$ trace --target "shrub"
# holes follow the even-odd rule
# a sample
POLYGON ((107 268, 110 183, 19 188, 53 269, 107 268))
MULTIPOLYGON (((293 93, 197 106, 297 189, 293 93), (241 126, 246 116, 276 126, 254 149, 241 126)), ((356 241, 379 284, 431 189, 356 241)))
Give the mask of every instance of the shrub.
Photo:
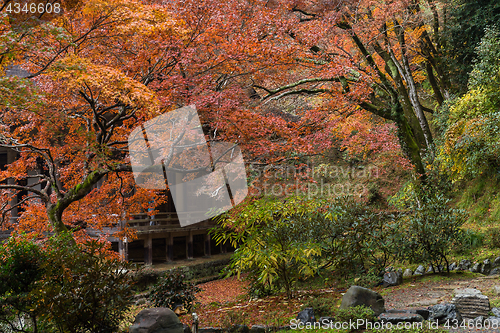
POLYGON ((44 254, 38 246, 27 239, 11 237, 8 242, 0 247, 0 332, 8 329, 5 327, 14 327, 22 332, 26 329, 37 326, 37 319, 44 308, 37 307, 37 299, 36 295, 37 291, 36 284, 43 276, 44 269, 43 268, 44 254), (24 318, 21 322, 20 318, 24 318))
POLYGON ((0 314, 0 319, 11 328, 23 318, 26 325, 15 332, 75 332, 88 333, 92 332, 111 333, 117 332, 120 323, 129 307, 132 294, 129 272, 132 266, 112 256, 106 244, 98 241, 87 241, 82 244, 76 244, 69 233, 52 237, 47 241, 38 243, 28 239, 24 236, 16 236, 0 248, 0 299, 3 310, 0 314))
POLYGON ((302 311, 306 308, 313 308, 315 316, 319 318, 320 317, 332 317, 333 313, 336 306, 336 300, 330 297, 315 297, 305 302, 301 309, 302 311))
POLYGON ((380 284, 383 280, 383 276, 382 272, 377 273, 375 270, 372 269, 367 272, 358 276, 357 278, 353 279, 351 284, 349 285, 356 285, 367 288, 372 288, 380 284))
POLYGON ((41 297, 48 313, 48 318, 58 331, 65 332, 91 332, 112 333, 117 332, 120 323, 125 317, 125 313, 130 307, 133 293, 131 271, 134 266, 119 260, 105 243, 95 240, 86 241, 82 244, 75 244, 71 235, 67 234, 52 238, 48 243, 48 251, 44 277, 46 277, 38 284, 43 293, 41 297))
POLYGON ((412 263, 418 262, 427 263, 435 267, 446 267, 447 271, 449 266, 448 257, 451 252, 452 246, 463 240, 463 233, 462 226, 466 219, 465 211, 454 209, 449 207, 450 200, 446 198, 442 195, 426 188, 423 188, 411 206, 411 212, 399 220, 399 229, 402 236, 400 246, 400 259, 408 261, 412 263))
POLYGON ((191 282, 186 281, 184 274, 179 269, 167 271, 164 276, 159 279, 158 283, 154 285, 150 293, 149 297, 154 306, 161 307, 165 307, 173 309, 177 305, 182 305, 187 311, 191 311, 194 305, 195 296, 196 292, 202 291, 191 282))
MULTIPOLYGON (((456 242, 455 247, 458 253, 466 253, 471 250, 477 249, 483 245, 484 235, 478 232, 469 229, 465 229, 462 233, 462 237, 456 242)), ((500 241, 500 233, 498 239, 500 241)), ((500 242, 499 246, 500 247, 500 242)))
POLYGON ((252 287, 252 291, 260 296, 282 290, 286 292, 287 297, 291 297, 298 281, 312 277, 322 268, 333 266, 338 272, 349 274, 355 270, 364 271, 372 265, 379 272, 392 260, 398 249, 398 233, 396 220, 393 215, 376 213, 365 206, 347 198, 342 198, 334 202, 297 196, 285 199, 264 198, 240 209, 237 216, 219 218, 220 227, 216 237, 220 242, 228 240, 233 242, 238 241, 240 245, 232 258, 230 269, 232 273, 248 272, 252 287))
POLYGON ((234 244, 239 241, 241 244, 232 257, 230 268, 231 273, 249 272, 253 292, 260 296, 279 291, 284 290, 288 298, 292 297, 295 288, 298 281, 314 275, 318 271, 321 248, 317 235, 322 227, 316 216, 321 203, 300 196, 296 197, 290 197, 285 200, 274 198, 264 198, 244 207, 234 219, 228 218, 219 218, 219 222, 222 226, 215 237, 220 242, 230 240, 234 244), (228 232, 228 226, 234 228, 235 224, 239 226, 237 232, 233 229, 228 232))
POLYGON ((374 311, 369 308, 365 306, 360 305, 355 307, 350 307, 346 309, 340 309, 336 311, 335 320, 338 322, 355 322, 359 319, 363 320, 363 322, 373 322, 377 321, 374 311))
POLYGON ((320 223, 323 227, 320 238, 323 242, 325 259, 347 278, 351 274, 365 273, 368 268, 378 272, 383 271, 394 259, 394 254, 398 252, 399 232, 396 219, 392 214, 377 213, 368 207, 349 198, 342 198, 327 209, 326 213, 320 219, 320 223))

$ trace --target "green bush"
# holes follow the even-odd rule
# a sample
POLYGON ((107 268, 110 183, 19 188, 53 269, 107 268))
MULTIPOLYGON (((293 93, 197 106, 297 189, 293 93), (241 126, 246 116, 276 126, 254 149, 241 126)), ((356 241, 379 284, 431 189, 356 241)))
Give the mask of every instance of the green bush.
POLYGON ((176 269, 165 272, 164 276, 159 279, 158 283, 154 285, 150 292, 149 297, 154 306, 159 307, 165 307, 174 309, 176 305, 182 305, 187 311, 191 311, 194 305, 195 297, 196 292, 202 291, 191 282, 186 281, 184 274, 180 270, 176 269))
POLYGON ((342 273, 346 279, 352 274, 358 275, 370 269, 375 272, 381 272, 394 261, 395 255, 398 251, 399 233, 396 217, 392 214, 377 213, 370 208, 349 198, 342 198, 332 204, 320 218, 321 232, 317 237, 323 240, 324 257, 337 271, 342 273))
POLYGON ((110 333, 117 332, 119 325, 131 303, 132 290, 129 272, 132 266, 116 258, 104 243, 94 240, 76 244, 70 234, 63 234, 42 242, 35 242, 23 236, 15 236, 0 247, 0 329, 17 326, 16 332, 68 332, 89 333, 93 332, 110 333), (24 320, 24 327, 19 327, 20 318, 24 320))
POLYGON ((42 279, 44 272, 43 264, 45 254, 41 251, 40 247, 27 239, 11 237, 8 242, 0 247, 0 331, 3 332, 9 327, 14 327, 22 332, 38 325, 37 319, 44 310, 43 307, 37 307, 37 282, 42 279), (23 318, 23 321, 19 321, 18 318, 23 318))
POLYGON ((264 198, 242 208, 238 212, 237 216, 225 216, 219 219, 220 227, 217 231, 216 237, 220 242, 229 240, 240 244, 233 257, 230 267, 232 273, 248 272, 253 294, 260 296, 284 290, 290 298, 299 281, 312 277, 322 268, 333 267, 347 278, 352 273, 364 272, 373 266, 376 271, 381 271, 393 260, 398 248, 398 231, 395 217, 390 214, 377 213, 367 207, 348 198, 340 198, 335 202, 298 196, 285 199, 264 198))
POLYGON ((365 322, 373 322, 377 321, 377 317, 375 315, 374 311, 368 307, 360 305, 355 307, 350 307, 346 309, 338 309, 335 315, 335 320, 338 322, 355 322, 359 319, 361 319, 365 322))
POLYGON ((383 281, 383 277, 382 272, 378 273, 372 269, 367 272, 362 274, 361 274, 357 277, 353 279, 349 280, 349 284, 352 285, 356 285, 367 288, 372 288, 378 285, 383 281))
POLYGON ((44 279, 37 284, 43 292, 42 299, 48 313, 48 318, 56 330, 62 332, 89 332, 116 333, 120 323, 125 317, 125 313, 131 305, 131 301, 133 296, 131 270, 134 266, 124 262, 115 256, 113 252, 102 242, 95 240, 86 241, 82 244, 75 244, 70 234, 54 237, 49 241, 47 259, 45 267, 44 279))
POLYGON ((216 234, 216 239, 220 242, 230 240, 232 244, 241 243, 231 259, 230 272, 234 273, 249 272, 252 292, 260 297, 264 295, 284 290, 287 297, 291 298, 298 281, 314 275, 318 271, 321 252, 321 245, 318 237, 323 229, 321 222, 317 217, 321 202, 298 196, 300 197, 290 197, 285 200, 274 198, 264 198, 242 208, 238 215, 231 218, 227 216, 218 219, 221 226, 216 234), (239 226, 236 232, 234 226, 239 226))
POLYGON ((444 267, 448 270, 449 264, 448 258, 454 247, 461 246, 461 243, 464 239, 464 232, 462 227, 466 220, 466 212, 458 209, 454 209, 450 207, 450 200, 441 193, 440 189, 435 187, 429 178, 428 185, 415 185, 408 193, 406 201, 408 208, 407 212, 398 219, 398 228, 400 236, 399 243, 399 259, 402 261, 407 261, 411 263, 425 263, 437 268, 444 267))
POLYGON ((336 308, 336 300, 330 297, 314 297, 314 298, 307 300, 301 308, 302 311, 306 308, 313 308, 315 316, 319 318, 320 317, 329 317, 333 316, 334 309, 336 308))

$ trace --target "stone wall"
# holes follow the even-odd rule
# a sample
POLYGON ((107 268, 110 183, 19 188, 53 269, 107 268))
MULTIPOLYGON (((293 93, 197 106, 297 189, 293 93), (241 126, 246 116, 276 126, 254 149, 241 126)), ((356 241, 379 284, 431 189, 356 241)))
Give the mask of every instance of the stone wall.
POLYGON ((184 266, 162 271, 152 270, 147 268, 137 274, 135 281, 136 281, 136 289, 139 291, 144 291, 149 286, 156 283, 160 277, 164 275, 167 271, 176 270, 180 270, 186 276, 186 280, 192 280, 196 283, 203 283, 214 279, 230 262, 230 257, 225 259, 216 260, 188 266, 184 266))

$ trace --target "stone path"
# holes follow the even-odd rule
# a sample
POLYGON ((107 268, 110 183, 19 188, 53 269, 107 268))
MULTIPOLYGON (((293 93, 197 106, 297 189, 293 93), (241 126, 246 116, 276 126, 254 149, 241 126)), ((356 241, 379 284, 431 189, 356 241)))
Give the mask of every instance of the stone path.
MULTIPOLYGON (((386 309, 409 309, 426 308, 433 305, 441 303, 450 303, 453 297, 453 293, 454 289, 473 288, 481 290, 483 294, 489 297, 490 301, 500 299, 500 296, 494 296, 492 290, 495 285, 500 285, 500 276, 487 276, 477 275, 472 278, 469 274, 452 273, 447 277, 439 277, 431 275, 427 275, 420 277, 405 278, 402 286, 380 290, 385 300, 386 309)), ((500 333, 500 329, 485 328, 479 329, 466 327, 468 328, 450 329, 450 332, 483 332, 500 333)))

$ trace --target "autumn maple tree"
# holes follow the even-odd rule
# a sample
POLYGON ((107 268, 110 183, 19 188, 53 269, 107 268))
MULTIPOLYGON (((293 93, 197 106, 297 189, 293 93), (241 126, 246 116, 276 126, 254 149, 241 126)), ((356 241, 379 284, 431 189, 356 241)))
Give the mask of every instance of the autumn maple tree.
POLYGON ((181 106, 195 104, 202 116, 208 141, 225 140, 241 144, 250 160, 271 161, 288 157, 286 152, 314 153, 318 147, 310 142, 317 142, 326 147, 327 117, 318 112, 309 112, 298 121, 290 124, 282 114, 252 112, 252 98, 251 75, 259 76, 261 67, 270 69, 286 61, 297 49, 292 48, 286 53, 275 54, 272 49, 294 21, 276 20, 280 10, 250 3, 200 3, 195 1, 175 2, 164 5, 134 1, 94 1, 80 2, 52 21, 15 30, 6 16, 3 25, 3 70, 15 63, 30 73, 26 78, 2 77, 2 99, 1 146, 16 151, 17 159, 1 172, 2 220, 5 226, 12 212, 21 208, 15 228, 28 231, 64 230, 85 227, 101 229, 128 218, 130 213, 144 211, 154 202, 158 204, 166 200, 164 195, 134 186, 128 153, 127 136, 141 123, 181 106), (277 32, 276 38, 267 37, 277 32), (20 199, 13 204, 15 195, 20 199))
POLYGON ((14 209, 23 208, 17 227, 26 230, 54 228, 57 232, 80 226, 102 229, 128 217, 131 212, 146 211, 151 202, 162 203, 164 195, 134 186, 126 139, 134 128, 161 114, 186 105, 196 105, 208 143, 222 140, 240 145, 247 163, 259 166, 283 162, 321 153, 340 141, 360 154, 369 149, 399 150, 390 126, 394 126, 400 144, 419 174, 424 174, 423 153, 432 151, 433 138, 424 112, 430 112, 448 96, 449 82, 439 63, 439 8, 431 1, 423 3, 412 0, 385 2, 362 0, 354 2, 334 1, 317 3, 308 1, 175 1, 164 3, 149 1, 92 0, 73 4, 61 16, 35 26, 14 29, 7 16, 2 16, 2 69, 17 63, 31 74, 26 78, 2 77, 1 146, 17 151, 18 158, 1 172, 2 217, 5 222, 14 209), (350 127, 373 132, 353 140, 346 129, 350 127), (421 100, 423 80, 429 81, 428 100, 421 100), (385 145, 368 144, 378 131, 385 145), (433 14, 430 26, 425 23, 423 6, 433 14), (20 193, 21 199, 14 207, 11 199, 20 193))
POLYGON ((288 15, 295 15, 296 25, 288 31, 288 40, 281 45, 296 44, 302 46, 303 53, 289 60, 295 60, 293 71, 288 70, 286 76, 268 78, 255 82, 254 87, 262 96, 262 100, 279 99, 295 95, 312 95, 322 102, 322 108, 336 114, 349 115, 361 112, 368 112, 396 124, 400 144, 419 174, 425 174, 422 158, 424 154, 432 152, 433 140, 426 113, 433 113, 435 105, 440 105, 449 95, 449 80, 440 60, 439 34, 440 30, 440 9, 435 2, 401 1, 361 1, 352 2, 340 1, 320 2, 306 1, 280 2, 281 7, 289 9, 288 15), (422 100, 422 83, 426 79, 430 87, 425 92, 430 98, 422 100), (429 19, 424 16, 424 10, 433 13, 429 19))
POLYGON ((13 209, 24 208, 16 226, 24 230, 42 231, 52 229, 59 233, 70 228, 87 226, 97 229, 113 225, 132 211, 138 211, 154 198, 155 193, 134 187, 126 152, 126 136, 139 120, 158 115, 163 109, 157 95, 145 85, 154 73, 168 70, 172 65, 171 55, 165 49, 145 50, 145 46, 157 39, 166 43, 184 40, 182 27, 172 20, 164 10, 136 2, 105 1, 88 1, 52 21, 25 30, 11 29, 4 45, 4 68, 11 63, 18 63, 31 74, 28 78, 3 77, 5 95, 3 95, 1 146, 16 151, 18 159, 2 171, 2 219, 4 223, 13 209), (19 193, 25 195, 13 206, 11 199, 19 193))

